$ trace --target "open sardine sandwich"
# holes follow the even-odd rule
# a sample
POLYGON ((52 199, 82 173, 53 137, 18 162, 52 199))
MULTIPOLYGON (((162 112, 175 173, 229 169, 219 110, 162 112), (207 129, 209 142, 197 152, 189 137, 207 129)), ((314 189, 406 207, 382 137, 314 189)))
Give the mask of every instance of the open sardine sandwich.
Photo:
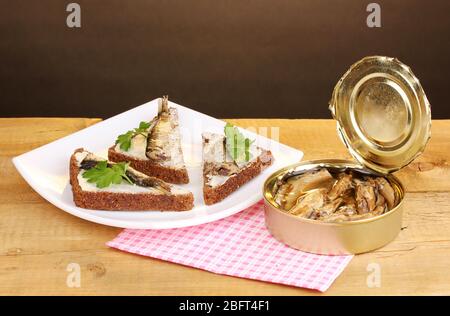
POLYGON ((253 140, 248 139, 237 128, 228 123, 224 128, 224 134, 212 133, 206 132, 202 134, 203 144, 203 193, 205 204, 210 205, 221 201, 237 190, 243 185, 250 181, 273 163, 274 158, 270 150, 264 149, 256 145, 253 140))
POLYGON ((193 208, 193 194, 187 190, 165 182, 160 179, 146 175, 129 166, 129 164, 124 162, 117 163, 108 161, 89 152, 81 148, 76 150, 70 160, 70 182, 72 187, 74 203, 79 207, 90 209, 119 211, 134 210, 186 211, 193 208))
POLYGON ((159 100, 158 115, 148 122, 144 121, 136 128, 118 136, 115 145, 109 148, 108 153, 108 160, 115 162, 129 162, 133 168, 147 175, 159 178, 167 182, 179 184, 188 183, 189 179, 183 156, 181 145, 181 138, 178 121, 178 113, 176 108, 169 107, 168 102, 168 97, 166 96, 159 100))

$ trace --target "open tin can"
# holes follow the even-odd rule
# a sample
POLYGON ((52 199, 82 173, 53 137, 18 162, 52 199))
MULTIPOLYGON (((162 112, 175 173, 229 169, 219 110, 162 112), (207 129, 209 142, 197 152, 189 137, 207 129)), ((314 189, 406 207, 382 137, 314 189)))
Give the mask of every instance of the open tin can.
POLYGON ((267 228, 275 238, 294 248, 308 252, 331 255, 354 254, 367 252, 383 246, 395 238, 401 229, 405 190, 402 184, 392 173, 407 165, 422 153, 431 135, 431 114, 430 105, 419 82, 409 67, 394 58, 378 56, 371 56, 363 59, 352 65, 335 86, 329 107, 337 123, 338 135, 357 162, 332 159, 301 162, 278 170, 265 181, 263 191, 265 207, 265 219, 267 228), (275 196, 280 185, 284 180, 322 167, 332 173, 348 171, 370 176, 381 177, 388 181, 395 193, 396 203, 391 209, 380 215, 365 219, 337 222, 325 222, 293 215, 287 212, 277 203, 275 196))

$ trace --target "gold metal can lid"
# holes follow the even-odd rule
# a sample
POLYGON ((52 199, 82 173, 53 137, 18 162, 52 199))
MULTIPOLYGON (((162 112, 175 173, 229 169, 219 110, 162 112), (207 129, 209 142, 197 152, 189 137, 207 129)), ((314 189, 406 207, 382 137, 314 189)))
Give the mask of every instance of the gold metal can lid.
POLYGON ((415 158, 422 153, 431 135, 431 114, 430 105, 419 81, 414 75, 409 67, 394 58, 379 56, 372 56, 364 58, 351 66, 335 86, 329 106, 333 116, 337 121, 337 129, 339 135, 354 158, 366 167, 384 174, 395 171, 407 165, 415 158))

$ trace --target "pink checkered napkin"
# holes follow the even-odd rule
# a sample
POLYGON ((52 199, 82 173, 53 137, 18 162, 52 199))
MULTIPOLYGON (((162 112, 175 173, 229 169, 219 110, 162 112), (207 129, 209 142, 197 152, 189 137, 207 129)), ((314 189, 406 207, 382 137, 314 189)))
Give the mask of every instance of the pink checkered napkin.
POLYGON ((325 291, 339 275, 351 260, 353 256, 330 256, 316 255, 292 249, 274 239, 266 229, 264 221, 263 202, 258 203, 235 215, 210 223, 191 227, 163 230, 135 230, 127 229, 122 232, 113 240, 107 243, 108 246, 136 254, 152 257, 221 274, 270 282, 325 291))

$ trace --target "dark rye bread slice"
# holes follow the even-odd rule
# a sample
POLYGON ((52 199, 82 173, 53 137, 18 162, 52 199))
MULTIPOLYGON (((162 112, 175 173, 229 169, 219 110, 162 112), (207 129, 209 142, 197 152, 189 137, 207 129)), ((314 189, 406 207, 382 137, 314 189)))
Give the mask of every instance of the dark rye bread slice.
POLYGON ((72 187, 74 203, 79 207, 90 209, 118 211, 142 211, 147 210, 170 211, 187 211, 192 209, 194 199, 192 192, 169 194, 156 194, 151 192, 147 193, 130 193, 98 192, 86 191, 81 188, 78 179, 80 168, 76 158, 76 153, 83 152, 84 148, 76 149, 70 160, 70 182, 72 187))
POLYGON ((184 184, 189 183, 188 173, 186 168, 180 169, 172 168, 156 164, 149 160, 139 159, 119 152, 115 150, 115 146, 111 146, 108 151, 108 159, 113 162, 130 162, 130 166, 135 169, 149 176, 153 176, 163 180, 163 181, 175 184, 184 184))
POLYGON ((205 204, 210 205, 221 201, 235 191, 241 186, 248 182, 258 175, 266 168, 272 164, 274 159, 272 153, 268 150, 256 147, 259 151, 258 155, 254 159, 240 167, 232 161, 226 161, 225 136, 219 134, 209 133, 202 134, 203 140, 203 195, 205 204), (215 185, 211 185, 207 178, 215 176, 224 176, 226 180, 222 183, 215 185))

